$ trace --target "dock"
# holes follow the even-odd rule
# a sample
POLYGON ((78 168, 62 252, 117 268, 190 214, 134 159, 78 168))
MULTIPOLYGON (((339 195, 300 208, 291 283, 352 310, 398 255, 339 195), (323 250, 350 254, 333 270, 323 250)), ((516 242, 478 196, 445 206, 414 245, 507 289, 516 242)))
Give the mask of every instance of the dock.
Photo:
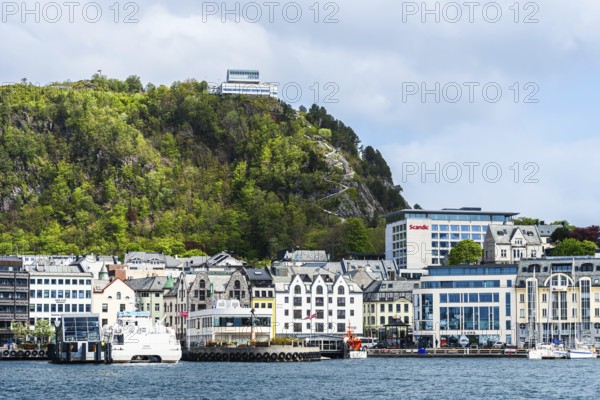
POLYGON ((499 358, 527 358, 527 349, 522 349, 506 352, 502 349, 485 349, 439 348, 423 348, 419 349, 368 349, 368 358, 400 358, 404 357, 413 358, 499 358))

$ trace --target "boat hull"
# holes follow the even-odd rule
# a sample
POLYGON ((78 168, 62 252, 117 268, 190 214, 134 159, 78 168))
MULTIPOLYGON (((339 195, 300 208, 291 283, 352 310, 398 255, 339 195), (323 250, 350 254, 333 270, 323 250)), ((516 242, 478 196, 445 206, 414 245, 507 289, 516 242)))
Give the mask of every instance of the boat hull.
POLYGON ((571 359, 593 359, 597 358, 597 356, 595 352, 583 350, 570 350, 568 353, 568 358, 571 359))
POLYGON ((359 350, 357 351, 349 351, 348 354, 348 358, 353 359, 366 359, 367 357, 367 351, 365 350, 359 350))

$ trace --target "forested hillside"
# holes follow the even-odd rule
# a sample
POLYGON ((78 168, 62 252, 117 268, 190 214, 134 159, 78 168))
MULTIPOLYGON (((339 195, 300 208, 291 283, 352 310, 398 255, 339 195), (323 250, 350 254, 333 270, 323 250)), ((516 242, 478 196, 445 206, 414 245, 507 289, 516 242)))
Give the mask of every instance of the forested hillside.
POLYGON ((362 148, 355 132, 316 105, 301 113, 274 99, 208 95, 206 82, 187 81, 165 86, 143 85, 137 76, 121 81, 96 75, 90 80, 52 84, 42 88, 25 83, 0 87, 0 254, 32 253, 79 254, 84 253, 121 254, 128 250, 163 251, 172 255, 201 250, 211 254, 225 249, 249 260, 269 259, 278 249, 292 246, 325 248, 336 256, 348 251, 383 251, 383 227, 378 216, 383 212, 406 206, 398 188, 393 187, 390 170, 380 153, 371 147, 362 148))

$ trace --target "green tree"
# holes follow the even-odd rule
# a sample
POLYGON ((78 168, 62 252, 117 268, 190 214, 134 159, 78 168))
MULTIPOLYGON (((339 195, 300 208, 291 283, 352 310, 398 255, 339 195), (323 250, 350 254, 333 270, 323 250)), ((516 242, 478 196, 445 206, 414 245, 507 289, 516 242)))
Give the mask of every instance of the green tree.
POLYGON ((513 224, 516 225, 539 225, 541 221, 536 218, 523 217, 519 218, 514 218, 513 220, 513 224))
POLYGON ((18 339, 22 338, 25 339, 29 332, 28 326, 25 324, 26 323, 13 321, 10 325, 10 329, 13 334, 15 338, 15 343, 18 339))
POLYGON ((52 326, 48 320, 42 319, 38 319, 35 324, 34 331, 33 329, 33 334, 37 339, 43 343, 47 343, 54 334, 56 330, 52 326))
POLYGON ((567 228, 562 226, 558 228, 551 234, 550 240, 551 238, 552 243, 556 243, 564 240, 571 237, 570 236, 571 231, 567 228))
POLYGON ((590 256, 594 255, 597 249, 596 244, 588 240, 580 241, 571 238, 567 238, 558 243, 554 249, 552 249, 551 254, 553 256, 590 256))
POLYGON ((575 226, 570 224, 567 220, 559 220, 551 223, 551 225, 561 225, 565 228, 569 230, 575 229, 575 226))
POLYGON ((450 265, 464 264, 471 263, 476 263, 481 259, 482 255, 482 249, 479 244, 472 240, 463 240, 453 247, 450 252, 448 257, 448 261, 450 265))
POLYGON ((369 240, 368 230, 365 223, 362 219, 354 218, 348 218, 344 224, 344 239, 346 252, 350 252, 367 253, 373 251, 372 247, 369 240))

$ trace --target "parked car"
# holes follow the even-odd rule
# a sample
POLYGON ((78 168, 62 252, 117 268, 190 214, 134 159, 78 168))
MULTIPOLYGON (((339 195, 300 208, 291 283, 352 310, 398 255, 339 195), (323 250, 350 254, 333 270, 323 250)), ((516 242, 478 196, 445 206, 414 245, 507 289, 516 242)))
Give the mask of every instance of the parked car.
POLYGON ((492 347, 495 349, 503 349, 505 347, 505 343, 503 342, 498 341, 494 343, 492 347))
POLYGON ((511 355, 517 354, 518 350, 518 346, 514 345, 507 345, 504 350, 504 354, 511 355))

